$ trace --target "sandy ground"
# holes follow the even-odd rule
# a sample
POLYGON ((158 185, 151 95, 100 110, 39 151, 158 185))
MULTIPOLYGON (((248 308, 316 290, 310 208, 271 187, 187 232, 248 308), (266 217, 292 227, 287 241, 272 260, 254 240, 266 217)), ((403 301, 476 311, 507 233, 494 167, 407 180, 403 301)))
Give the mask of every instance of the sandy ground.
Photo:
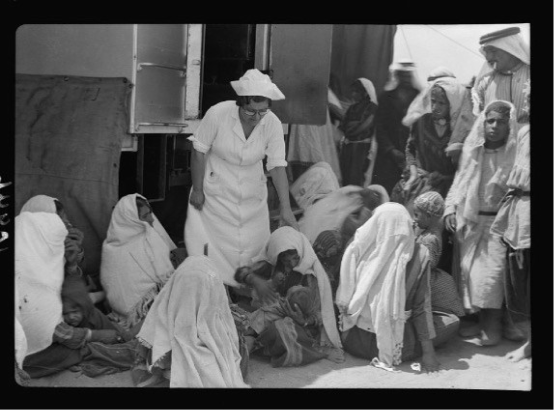
MULTIPOLYGON (((322 360, 305 366, 293 368, 272 368, 268 359, 255 355, 251 357, 247 382, 252 388, 362 388, 451 389, 506 390, 527 391, 531 390, 531 359, 513 363, 503 356, 523 344, 504 340, 495 347, 482 347, 477 344, 477 339, 462 339, 457 336, 446 345, 436 350, 442 369, 435 373, 420 373, 411 369, 412 362, 403 363, 398 367, 399 373, 393 373, 372 367, 367 360, 359 359, 347 354, 345 363, 337 364, 327 360, 322 360)), ((130 371, 117 374, 90 378, 75 372, 66 371, 56 375, 30 381, 30 386, 60 387, 135 387, 130 371)))

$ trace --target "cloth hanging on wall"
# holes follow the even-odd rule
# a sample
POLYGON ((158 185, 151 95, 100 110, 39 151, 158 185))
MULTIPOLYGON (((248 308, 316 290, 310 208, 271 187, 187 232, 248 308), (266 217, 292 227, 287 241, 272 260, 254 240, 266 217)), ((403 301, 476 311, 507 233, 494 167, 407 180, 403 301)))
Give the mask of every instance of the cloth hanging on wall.
POLYGON ((128 129, 129 98, 132 86, 126 78, 107 78, 16 74, 15 171, 15 214, 19 212, 24 203, 33 196, 43 194, 57 198, 63 203, 70 221, 83 232, 86 263, 86 273, 93 273, 99 270, 101 248, 110 220, 112 210, 118 200, 119 182, 119 166, 122 140, 128 129))
POLYGON ((381 93, 389 75, 389 66, 392 62, 394 50, 394 37, 397 29, 397 25, 384 25, 334 24, 333 31, 331 65, 331 74, 334 79, 330 86, 342 102, 350 98, 349 88, 353 81, 360 77, 369 78, 375 87, 378 96, 381 93))

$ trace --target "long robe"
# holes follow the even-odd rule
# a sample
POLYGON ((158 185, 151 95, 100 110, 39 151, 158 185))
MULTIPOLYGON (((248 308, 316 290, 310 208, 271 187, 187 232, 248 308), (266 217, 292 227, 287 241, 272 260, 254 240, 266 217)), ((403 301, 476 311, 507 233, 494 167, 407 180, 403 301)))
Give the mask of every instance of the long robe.
POLYGON ((505 254, 506 247, 497 236, 491 234, 490 229, 501 204, 502 199, 508 190, 507 180, 514 162, 517 130, 515 106, 508 102, 504 103, 510 106, 509 131, 505 145, 495 150, 485 149, 485 115, 488 105, 477 119, 470 134, 465 141, 459 167, 452 185, 445 201, 445 215, 456 214, 456 233, 455 238, 459 247, 459 269, 453 267, 453 275, 457 282, 466 312, 473 313, 484 308, 500 309, 504 300, 503 277, 506 266, 505 254))

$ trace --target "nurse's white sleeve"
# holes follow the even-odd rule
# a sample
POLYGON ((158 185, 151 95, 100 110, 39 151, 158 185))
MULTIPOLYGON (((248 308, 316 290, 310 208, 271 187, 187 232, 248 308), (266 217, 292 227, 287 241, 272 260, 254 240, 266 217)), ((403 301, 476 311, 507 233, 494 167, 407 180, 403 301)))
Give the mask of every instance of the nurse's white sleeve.
POLYGON ((187 139, 192 142, 195 150, 205 154, 205 153, 209 151, 217 133, 219 123, 218 116, 215 107, 210 107, 207 111, 204 117, 200 123, 195 133, 187 139))
POLYGON ((266 149, 267 160, 266 167, 268 171, 276 167, 285 167, 287 166, 284 135, 282 125, 278 118, 274 117, 275 118, 268 118, 268 122, 264 131, 269 134, 268 143, 266 149))

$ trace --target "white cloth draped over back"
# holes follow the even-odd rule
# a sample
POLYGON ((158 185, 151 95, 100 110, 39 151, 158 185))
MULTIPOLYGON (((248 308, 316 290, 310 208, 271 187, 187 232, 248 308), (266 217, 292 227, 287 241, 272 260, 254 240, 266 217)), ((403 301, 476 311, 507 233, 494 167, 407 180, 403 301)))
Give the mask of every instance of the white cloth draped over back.
POLYGON ((253 258, 252 262, 264 260, 276 267, 279 254, 284 251, 295 249, 298 253, 300 257, 299 265, 294 268, 294 270, 304 275, 309 274, 314 275, 317 280, 320 295, 321 307, 321 313, 323 324, 320 341, 324 344, 329 342, 335 347, 337 355, 342 356, 342 346, 337 328, 334 312, 332 293, 329 279, 325 271, 306 236, 291 227, 286 226, 277 229, 272 233, 268 242, 265 248, 257 257, 253 258))
POLYGON ((239 339, 224 286, 213 262, 205 256, 189 256, 177 269, 156 298, 137 337, 141 342, 152 350, 152 368, 158 360, 171 351, 171 370, 170 387, 218 387, 222 388, 239 387, 248 387, 243 380, 240 367, 239 339))
POLYGON ((188 203, 184 233, 185 245, 189 255, 204 255, 204 245, 208 243, 208 254, 215 264, 225 284, 236 287, 240 285, 233 278, 236 268, 246 265, 262 248, 269 238, 270 232, 269 212, 267 201, 267 180, 265 176, 262 161, 267 156, 266 167, 268 171, 276 167, 288 165, 285 159, 285 141, 281 122, 274 113, 270 112, 263 117, 246 140, 239 116, 239 108, 234 101, 225 101, 215 105, 209 109, 191 140, 195 150, 205 154, 205 169, 203 185, 205 201, 201 212, 188 203))
POLYGON ((68 232, 60 217, 56 214, 41 212, 23 212, 15 218, 15 282, 17 299, 16 304, 17 311, 16 316, 24 332, 27 343, 27 356, 43 350, 52 344, 55 327, 63 320, 62 312, 61 289, 64 277, 64 242, 68 232))
POLYGON ((321 161, 313 165, 300 176, 290 187, 290 192, 293 196, 299 206, 304 210, 308 209, 312 204, 334 191, 340 188, 337 178, 331 167, 328 163, 321 161))
POLYGON ((405 207, 399 204, 389 202, 378 206, 370 219, 356 231, 354 239, 345 251, 341 262, 340 281, 336 296, 336 303, 341 313, 341 331, 344 332, 356 325, 361 328, 375 333, 379 352, 379 360, 389 366, 399 364, 401 359, 401 351, 404 333, 406 292, 405 280, 407 264, 413 255, 415 240, 411 217, 405 207))
POLYGON ((352 213, 361 209, 364 205, 362 197, 360 194, 363 188, 358 186, 350 185, 338 189, 327 195, 315 203, 305 211, 302 217, 299 221, 299 229, 308 239, 310 243, 314 243, 320 233, 327 230, 336 230, 341 228, 346 218, 352 213))
POLYGON ((170 253, 176 246, 160 223, 157 217, 153 215, 154 222, 152 227, 145 221, 139 220, 136 198, 145 198, 138 194, 130 194, 121 198, 114 208, 106 238, 103 243, 100 278, 108 300, 120 322, 125 327, 131 327, 139 321, 147 311, 146 306, 156 295, 172 273, 174 269, 170 259, 170 253))

